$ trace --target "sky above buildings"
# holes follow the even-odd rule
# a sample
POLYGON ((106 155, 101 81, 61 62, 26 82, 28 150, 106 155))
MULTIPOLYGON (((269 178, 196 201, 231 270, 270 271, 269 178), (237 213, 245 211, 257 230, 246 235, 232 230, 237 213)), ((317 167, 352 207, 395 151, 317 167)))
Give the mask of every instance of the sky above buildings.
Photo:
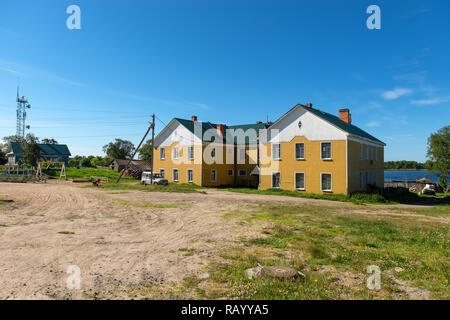
POLYGON ((174 117, 187 118, 197 114, 199 120, 231 125, 270 120, 274 121, 296 104, 311 102, 315 107, 337 115, 340 108, 350 108, 353 123, 386 143, 385 160, 425 160, 427 136, 449 123, 450 115, 450 1, 363 1, 268 1, 262 0, 124 1, 30 1, 0 1, 0 137, 15 134, 16 124, 16 87, 20 82, 20 92, 31 104, 27 119, 31 132, 41 138, 53 138, 68 145, 73 155, 102 155, 102 146, 116 138, 128 139, 137 145, 147 128, 152 112, 157 114, 156 132, 174 117), (381 30, 369 30, 366 25, 368 5, 377 4, 381 10, 381 30), (66 25, 68 5, 77 4, 81 10, 81 29, 69 30, 66 25))

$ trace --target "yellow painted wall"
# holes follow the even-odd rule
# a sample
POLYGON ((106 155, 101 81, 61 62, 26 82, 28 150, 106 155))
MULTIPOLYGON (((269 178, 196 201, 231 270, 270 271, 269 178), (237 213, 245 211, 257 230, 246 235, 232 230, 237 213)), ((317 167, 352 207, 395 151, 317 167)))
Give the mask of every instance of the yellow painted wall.
POLYGON ((154 168, 155 172, 159 172, 161 168, 165 170, 165 178, 171 183, 188 183, 187 178, 187 169, 193 169, 193 183, 201 186, 202 164, 197 162, 201 161, 202 145, 194 146, 194 158, 198 161, 188 160, 188 146, 181 146, 177 143, 174 143, 170 146, 165 146, 165 160, 160 159, 160 147, 154 147, 154 168), (174 147, 179 147, 179 160, 172 159, 174 147), (175 182, 173 179, 173 169, 178 169, 179 182, 175 182))
POLYGON ((295 190, 295 172, 305 172, 305 190, 298 192, 315 193, 320 194, 324 193, 343 194, 347 193, 346 186, 346 140, 322 141, 310 141, 304 137, 299 136, 288 142, 281 142, 281 160, 271 160, 272 152, 272 148, 271 143, 264 145, 263 149, 267 148, 266 152, 267 156, 261 155, 261 166, 260 189, 270 189, 272 181, 272 172, 281 172, 281 189, 286 190, 295 190), (321 192, 321 177, 320 173, 332 173, 332 192, 321 192), (332 160, 321 160, 320 146, 320 142, 332 142, 332 160), (295 143, 299 142, 305 143, 305 160, 295 160, 295 143), (263 161, 267 162, 270 159, 270 163, 264 165, 263 161))
POLYGON ((375 153, 375 149, 374 149, 373 154, 373 160, 370 160, 370 149, 369 150, 369 160, 367 160, 367 151, 366 146, 368 145, 363 143, 363 160, 360 160, 360 143, 355 141, 349 140, 348 143, 349 155, 348 159, 349 173, 349 193, 351 193, 365 190, 366 180, 366 172, 373 172, 375 182, 375 173, 378 172, 378 187, 384 187, 384 148, 382 147, 368 146, 370 148, 378 148, 378 160, 376 160, 375 153), (360 172, 363 172, 363 188, 360 188, 360 172))
MULTIPOLYGON (((202 186, 209 186, 234 185, 234 163, 227 164, 227 145, 217 145, 213 143, 203 143, 203 160, 204 158, 202 169, 202 186), (211 153, 212 149, 216 149, 216 154, 215 163, 211 157, 211 153), (216 181, 212 181, 212 170, 216 170, 216 181), (233 170, 233 175, 231 176, 228 175, 228 171, 229 169, 233 170)), ((235 148, 232 145, 231 148, 235 148)), ((230 156, 234 157, 234 154, 230 156)))

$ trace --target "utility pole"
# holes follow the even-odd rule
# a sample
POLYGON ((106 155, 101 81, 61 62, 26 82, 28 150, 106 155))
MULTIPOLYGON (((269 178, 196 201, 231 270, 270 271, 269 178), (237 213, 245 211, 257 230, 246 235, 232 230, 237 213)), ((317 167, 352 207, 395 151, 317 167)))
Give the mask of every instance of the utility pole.
POLYGON ((30 126, 26 126, 25 124, 26 116, 26 109, 30 109, 32 107, 31 106, 25 98, 24 96, 20 97, 19 96, 19 87, 17 87, 17 99, 16 97, 17 106, 16 117, 17 115, 16 126, 16 136, 24 138, 25 136, 25 130, 30 128, 30 126))
MULTIPOLYGON (((151 128, 152 130, 153 128, 152 135, 152 144, 153 142, 154 136, 155 116, 153 113, 152 119, 152 123, 147 130, 144 136, 136 149, 134 153, 128 162, 126 166, 121 172, 116 182, 117 183, 119 183, 123 175, 128 168, 130 164, 134 159, 135 156, 139 150, 144 141, 148 134, 151 128)), ((153 155, 153 145, 152 147, 152 157, 153 155)), ((153 158, 152 160, 152 165, 153 163, 153 158)), ((153 173, 153 168, 152 170, 152 175, 153 173)))
POLYGON ((151 185, 153 185, 153 176, 154 168, 153 170, 154 158, 154 144, 155 126, 155 115, 153 112, 152 119, 152 137, 151 154, 151 185))

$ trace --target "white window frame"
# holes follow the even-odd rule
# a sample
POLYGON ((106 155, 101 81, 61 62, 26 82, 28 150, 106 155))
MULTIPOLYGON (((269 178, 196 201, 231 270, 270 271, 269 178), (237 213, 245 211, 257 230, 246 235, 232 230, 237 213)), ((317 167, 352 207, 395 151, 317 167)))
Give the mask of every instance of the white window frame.
POLYGON ((323 172, 325 173, 320 173, 320 183, 321 191, 324 192, 333 192, 333 180, 332 173, 330 172, 323 172), (325 175, 330 175, 331 179, 330 185, 331 187, 332 188, 328 190, 324 190, 323 187, 323 181, 322 176, 325 175))
POLYGON ((165 169, 164 168, 160 168, 159 171, 160 176, 163 178, 165 178, 165 169), (163 172, 163 174, 160 173, 163 172))
POLYGON ((247 176, 247 170, 245 169, 239 169, 238 172, 238 176, 242 176, 247 176), (243 175, 241 173, 241 171, 245 172, 245 174, 243 175))
POLYGON ((187 153, 187 157, 188 161, 194 160, 194 147, 192 146, 188 146, 187 153))
POLYGON ((273 143, 272 146, 272 160, 281 160, 281 143, 273 143), (275 146, 279 146, 279 157, 276 158, 275 155, 275 151, 274 153, 275 146))
POLYGON ((211 182, 217 182, 217 171, 216 169, 212 169, 211 172, 211 182), (213 174, 214 171, 214 175, 213 174), (214 177, 214 180, 213 178, 214 177))
POLYGON ((321 160, 332 160, 332 153, 333 155, 332 148, 332 142, 330 141, 325 141, 320 143, 320 156, 321 160), (323 152, 323 148, 322 145, 326 143, 329 143, 330 145, 330 157, 328 158, 324 158, 322 152, 323 152))
POLYGON ((238 146, 238 155, 240 163, 242 160, 245 164, 246 158, 246 149, 244 145, 244 147, 240 146, 239 148, 238 146))
POLYGON ((294 152, 295 160, 305 160, 305 143, 303 142, 298 142, 300 143, 295 143, 295 148, 294 152), (303 157, 299 158, 297 156, 297 145, 301 145, 299 144, 303 145, 303 157))
POLYGON ((174 147, 172 153, 172 159, 174 160, 178 160, 179 158, 179 147, 174 147))
POLYGON ((274 189, 280 189, 281 187, 281 172, 277 171, 279 172, 272 172, 271 177, 271 188, 274 189), (280 178, 279 179, 279 186, 277 187, 272 186, 274 185, 273 181, 274 177, 274 174, 279 174, 280 178))
POLYGON ((306 176, 305 172, 294 172, 294 189, 297 190, 304 191, 306 188, 306 176), (296 178, 297 174, 303 174, 303 178, 304 184, 303 188, 297 188, 296 182, 296 178))
POLYGON ((161 147, 160 150, 160 160, 165 160, 165 148, 161 147))
POLYGON ((172 171, 172 178, 173 182, 179 182, 179 172, 178 168, 173 168, 172 171), (177 178, 175 181, 175 170, 177 173, 177 178))
POLYGON ((228 176, 234 176, 234 169, 227 169, 227 174, 228 176), (230 171, 231 171, 231 175, 230 175, 230 171))
POLYGON ((192 169, 187 169, 186 174, 187 174, 186 179, 186 180, 188 183, 192 183, 193 182, 194 174, 194 170, 192 169), (193 179, 189 180, 189 171, 193 172, 192 173, 192 178, 193 179))

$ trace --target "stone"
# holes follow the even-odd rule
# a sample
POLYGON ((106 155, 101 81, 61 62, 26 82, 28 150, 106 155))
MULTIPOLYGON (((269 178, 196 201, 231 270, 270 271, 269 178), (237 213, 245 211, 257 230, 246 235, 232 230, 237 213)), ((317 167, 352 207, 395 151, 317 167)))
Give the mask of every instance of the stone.
POLYGON ((249 279, 253 279, 257 277, 261 276, 261 271, 262 267, 260 266, 258 266, 258 267, 246 269, 244 272, 246 277, 249 279))
POLYGON ((248 279, 253 279, 259 277, 277 278, 282 279, 305 279, 305 275, 299 271, 293 268, 282 266, 258 266, 258 267, 246 269, 245 274, 248 279))
POLYGON ((267 277, 285 279, 303 279, 306 277, 304 274, 297 270, 293 268, 282 266, 264 266, 261 271, 261 275, 267 277))

